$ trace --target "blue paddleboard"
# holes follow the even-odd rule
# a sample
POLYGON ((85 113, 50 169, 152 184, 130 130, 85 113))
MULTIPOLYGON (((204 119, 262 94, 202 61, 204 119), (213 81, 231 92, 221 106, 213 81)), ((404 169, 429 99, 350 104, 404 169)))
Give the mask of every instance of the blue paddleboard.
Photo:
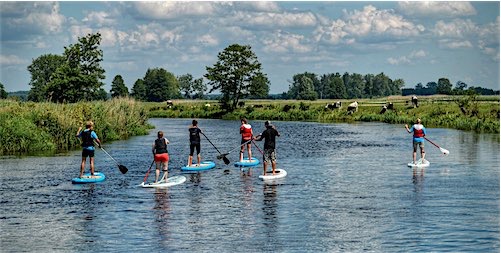
POLYGON ((215 163, 211 161, 204 161, 200 163, 200 166, 197 165, 197 163, 194 163, 190 166, 185 166, 181 167, 182 172, 183 171, 192 172, 200 171, 209 170, 215 167, 215 163))
POLYGON ((259 164, 259 160, 256 158, 252 157, 250 161, 248 158, 247 158, 241 161, 235 162, 234 165, 236 167, 250 167, 257 166, 259 164))
POLYGON ((104 174, 100 172, 95 172, 93 177, 90 173, 88 173, 84 174, 82 178, 78 177, 72 179, 72 183, 75 184, 81 184, 92 183, 101 182, 105 180, 106 178, 104 174))

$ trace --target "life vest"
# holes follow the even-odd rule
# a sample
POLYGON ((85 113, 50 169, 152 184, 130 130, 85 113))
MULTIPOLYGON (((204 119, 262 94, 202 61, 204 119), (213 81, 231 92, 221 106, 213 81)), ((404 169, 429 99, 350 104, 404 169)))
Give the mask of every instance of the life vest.
POLYGON ((167 146, 166 141, 165 143, 165 138, 160 138, 155 140, 155 153, 158 154, 168 153, 167 146))
POLYGON ((92 139, 91 135, 93 131, 91 130, 87 130, 89 131, 84 131, 81 133, 82 141, 82 147, 87 147, 94 146, 93 137, 92 139))
POLYGON ((413 136, 415 138, 420 138, 424 137, 423 125, 419 124, 416 124, 412 127, 414 127, 414 131, 413 136))
POLYGON ((252 139, 253 135, 252 134, 252 128, 250 124, 243 124, 240 128, 240 132, 242 135, 242 139, 244 140, 248 140, 252 139))
POLYGON ((200 143, 200 129, 196 127, 191 127, 189 128, 190 136, 190 141, 192 144, 196 144, 200 143))

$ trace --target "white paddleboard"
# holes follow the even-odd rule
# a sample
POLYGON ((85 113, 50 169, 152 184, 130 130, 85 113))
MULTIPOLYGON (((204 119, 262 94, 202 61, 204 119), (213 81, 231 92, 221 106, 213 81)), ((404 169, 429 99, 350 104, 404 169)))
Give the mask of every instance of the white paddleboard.
POLYGON ((162 180, 156 183, 151 183, 145 184, 144 182, 140 185, 144 188, 155 188, 168 187, 184 183, 186 181, 186 177, 182 176, 175 176, 167 178, 169 179, 166 180, 168 181, 162 180))
POLYGON ((430 163, 428 160, 424 159, 419 159, 421 160, 418 160, 416 164, 412 163, 414 162, 408 163, 408 167, 415 168, 420 168, 427 167, 431 164, 430 163))
POLYGON ((259 178, 263 180, 270 180, 282 178, 286 176, 287 174, 287 172, 283 169, 276 169, 275 171, 275 175, 273 175, 271 171, 267 172, 266 176, 262 175, 259 175, 259 178))

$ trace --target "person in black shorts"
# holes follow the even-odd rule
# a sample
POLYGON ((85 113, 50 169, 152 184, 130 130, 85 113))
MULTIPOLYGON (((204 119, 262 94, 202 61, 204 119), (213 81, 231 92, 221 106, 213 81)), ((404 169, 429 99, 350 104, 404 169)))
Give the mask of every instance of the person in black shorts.
POLYGON ((82 126, 77 130, 76 137, 82 139, 82 156, 80 169, 80 173, 79 177, 82 178, 84 171, 87 156, 89 157, 90 163, 90 168, 91 176, 94 176, 94 155, 95 151, 94 144, 94 140, 96 141, 99 147, 101 147, 101 142, 93 129, 94 125, 92 121, 86 121, 86 129, 82 131, 82 126))
POLYGON ((264 169, 263 173, 266 177, 267 165, 270 162, 272 166, 272 174, 275 175, 276 165, 276 152, 275 150, 276 146, 275 139, 281 135, 271 123, 270 121, 266 121, 265 124, 266 129, 263 133, 259 135, 254 138, 256 141, 260 141, 265 138, 263 157, 263 169, 264 169))
POLYGON ((189 127, 190 147, 190 152, 187 166, 191 166, 192 164, 193 155, 196 148, 197 156, 197 165, 200 166, 201 160, 200 150, 201 150, 200 144, 201 140, 200 136, 201 130, 197 127, 198 123, 197 120, 193 120, 191 125, 189 127))

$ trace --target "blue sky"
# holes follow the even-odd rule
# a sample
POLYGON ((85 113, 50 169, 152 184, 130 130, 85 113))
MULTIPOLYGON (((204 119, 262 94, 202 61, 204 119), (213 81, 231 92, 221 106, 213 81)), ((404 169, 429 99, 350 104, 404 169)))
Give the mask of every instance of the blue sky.
POLYGON ((206 67, 216 64, 218 53, 231 44, 250 45, 271 82, 270 93, 281 93, 288 90, 289 82, 295 74, 307 71, 318 74, 341 73, 378 74, 382 72, 394 79, 403 79, 407 87, 413 87, 420 82, 424 84, 446 77, 455 85, 457 81, 462 81, 471 86, 479 86, 498 90, 500 86, 500 1, 478 2, 457 1, 453 2, 387 2, 333 1, 311 2, 288 1, 272 2, 208 2, 100 2, 45 2, 39 2, 0 2, 1 38, 0 59, 1 71, 0 81, 7 91, 29 90, 30 73, 26 69, 34 59, 44 54, 62 54, 65 46, 76 43, 78 38, 90 33, 101 32, 103 39, 101 45, 104 55, 103 67, 106 71, 105 90, 110 91, 111 82, 116 75, 122 75, 129 90, 137 79, 143 78, 148 68, 162 67, 177 76, 189 73, 198 78, 206 74, 206 67))

